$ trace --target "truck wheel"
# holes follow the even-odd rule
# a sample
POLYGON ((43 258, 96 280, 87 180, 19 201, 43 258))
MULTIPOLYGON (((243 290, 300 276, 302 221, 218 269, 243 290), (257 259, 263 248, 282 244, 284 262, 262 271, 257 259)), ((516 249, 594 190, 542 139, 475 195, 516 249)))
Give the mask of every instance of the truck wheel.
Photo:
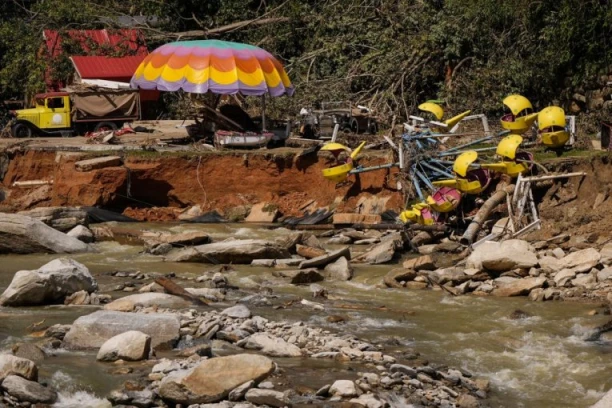
POLYGON ((32 137, 32 128, 27 125, 22 123, 18 123, 13 126, 12 131, 13 136, 17 138, 28 138, 32 137))
POLYGON ((378 126, 376 122, 375 121, 371 121, 368 126, 368 130, 370 134, 375 135, 378 133, 378 126))
POLYGON ((358 119, 352 118, 350 122, 350 128, 352 132, 352 133, 357 134, 359 133, 359 125, 357 120, 358 119))
POLYGON ((94 132, 107 131, 113 131, 117 130, 117 126, 115 123, 111 122, 100 122, 95 126, 94 131, 94 132))

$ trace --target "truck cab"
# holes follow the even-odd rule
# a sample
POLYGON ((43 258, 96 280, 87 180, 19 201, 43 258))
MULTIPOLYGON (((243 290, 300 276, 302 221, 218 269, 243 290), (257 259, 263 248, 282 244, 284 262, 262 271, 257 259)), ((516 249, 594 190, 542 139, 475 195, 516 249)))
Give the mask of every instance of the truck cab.
POLYGON ((16 122, 13 126, 13 135, 16 137, 31 137, 33 132, 37 133, 58 131, 63 130, 70 130, 71 126, 71 104, 68 92, 50 92, 52 93, 37 94, 34 99, 35 105, 33 108, 14 111, 16 122))

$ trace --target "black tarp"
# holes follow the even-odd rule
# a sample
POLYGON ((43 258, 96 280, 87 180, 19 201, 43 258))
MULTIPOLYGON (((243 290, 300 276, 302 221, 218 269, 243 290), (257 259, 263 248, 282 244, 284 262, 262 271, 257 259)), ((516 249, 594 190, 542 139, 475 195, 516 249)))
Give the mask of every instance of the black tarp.
POLYGON ((139 222, 139 221, 130 217, 125 216, 121 214, 107 210, 95 207, 82 207, 87 213, 89 223, 100 223, 113 221, 120 222, 139 222))
POLYGON ((304 216, 300 217, 289 217, 283 220, 283 224, 288 225, 313 225, 322 223, 328 219, 333 215, 333 211, 328 211, 324 209, 319 209, 311 214, 306 212, 304 216))
POLYGON ((228 220, 227 220, 220 215, 217 211, 212 211, 197 217, 187 220, 185 221, 192 223, 221 223, 228 222, 228 220))

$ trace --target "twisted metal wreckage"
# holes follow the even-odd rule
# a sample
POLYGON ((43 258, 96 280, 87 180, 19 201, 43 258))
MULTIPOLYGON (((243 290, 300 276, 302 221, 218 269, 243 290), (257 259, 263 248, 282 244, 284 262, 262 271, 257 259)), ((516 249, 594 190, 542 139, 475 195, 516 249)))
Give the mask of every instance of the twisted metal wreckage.
POLYGON ((406 210, 399 215, 400 221, 416 230, 463 232, 461 242, 468 245, 476 246, 487 240, 514 238, 540 227, 540 222, 531 187, 533 182, 584 175, 584 173, 550 174, 545 168, 534 161, 533 153, 524 149, 528 147, 542 146, 560 155, 574 144, 575 126, 574 117, 566 117, 562 108, 550 106, 537 113, 528 99, 520 95, 510 95, 502 101, 508 113, 501 118, 502 131, 493 135, 484 115, 470 115, 471 110, 444 120, 444 109, 434 100, 419 105, 422 116, 410 116, 411 123, 404 123, 404 132, 396 142, 385 135, 385 139, 394 152, 394 162, 371 167, 360 166, 357 161, 365 145, 364 141, 354 150, 333 141, 320 149, 332 153, 338 164, 322 171, 324 178, 337 183, 345 181, 352 175, 383 169, 397 168, 401 186, 406 198, 406 210), (475 119, 482 120, 483 131, 461 133, 457 132, 460 123, 475 119), (508 216, 497 220, 489 220, 490 215, 505 200, 508 216), (491 233, 474 242, 485 222, 492 225, 491 233), (537 131, 528 137, 529 130, 534 128, 537 120, 537 131), (455 143, 464 138, 472 138, 480 135, 476 139, 455 143), (544 175, 535 175, 538 169, 543 170, 544 175), (496 154, 492 157, 487 155, 492 152, 496 154))

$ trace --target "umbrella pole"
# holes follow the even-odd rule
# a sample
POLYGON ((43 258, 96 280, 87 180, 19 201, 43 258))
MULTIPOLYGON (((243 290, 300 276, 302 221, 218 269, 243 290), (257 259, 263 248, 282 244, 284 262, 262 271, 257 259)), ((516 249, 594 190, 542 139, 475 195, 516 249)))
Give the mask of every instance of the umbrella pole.
POLYGON ((266 106, 265 101, 265 95, 266 94, 262 95, 262 132, 265 132, 266 130, 265 110, 266 106))

